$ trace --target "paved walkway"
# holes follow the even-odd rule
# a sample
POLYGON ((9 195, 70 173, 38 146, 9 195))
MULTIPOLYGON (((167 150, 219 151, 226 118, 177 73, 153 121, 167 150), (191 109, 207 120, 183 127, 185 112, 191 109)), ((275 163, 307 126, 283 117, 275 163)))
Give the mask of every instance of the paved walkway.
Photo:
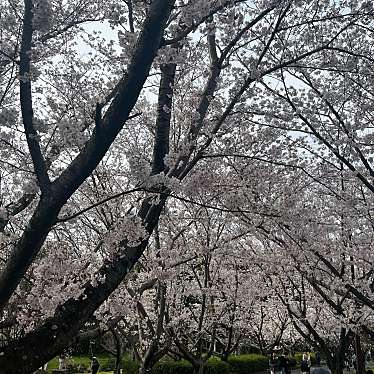
MULTIPOLYGON (((291 374, 301 374, 301 372, 300 368, 291 368, 291 374)), ((312 373, 313 369, 322 368, 329 370, 327 366, 323 365, 319 366, 311 367, 310 369, 310 373, 311 371, 312 373)), ((271 372, 268 370, 266 371, 257 372, 254 374, 268 374, 271 372)))

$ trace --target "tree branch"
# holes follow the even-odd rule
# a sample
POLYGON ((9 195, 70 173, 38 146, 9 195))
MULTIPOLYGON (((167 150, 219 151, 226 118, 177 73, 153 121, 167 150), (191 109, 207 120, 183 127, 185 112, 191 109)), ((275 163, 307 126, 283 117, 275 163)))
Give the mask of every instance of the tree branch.
POLYGON ((38 139, 38 135, 33 125, 33 109, 31 87, 31 73, 30 69, 31 65, 31 61, 33 26, 33 7, 32 0, 24 0, 24 4, 25 8, 24 13, 22 37, 20 55, 20 100, 22 116, 27 142, 40 188, 43 194, 44 193, 48 192, 50 183, 44 158, 43 157, 38 139))

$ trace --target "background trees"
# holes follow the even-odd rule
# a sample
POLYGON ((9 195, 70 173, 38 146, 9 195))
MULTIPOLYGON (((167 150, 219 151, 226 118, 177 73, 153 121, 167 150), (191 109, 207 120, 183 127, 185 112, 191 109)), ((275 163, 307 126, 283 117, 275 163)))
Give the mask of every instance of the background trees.
POLYGON ((37 1, 1 3, 2 28, 0 53, 1 183, 1 236, 0 297, 1 322, 21 329, 0 352, 0 373, 32 371, 71 343, 91 317, 109 322, 108 316, 134 322, 136 314, 150 322, 138 327, 159 330, 142 348, 145 355, 176 344, 182 352, 181 335, 173 326, 174 312, 182 307, 189 322, 196 316, 194 355, 201 358, 203 343, 218 341, 224 356, 230 353, 245 332, 239 324, 256 317, 263 306, 286 310, 302 322, 305 312, 288 308, 290 294, 280 286, 290 281, 294 291, 307 290, 309 311, 317 301, 338 319, 346 331, 371 327, 372 299, 372 266, 370 255, 372 236, 371 202, 373 192, 371 158, 372 80, 372 8, 369 2, 272 1, 127 1, 123 2, 37 1), (127 307, 125 300, 135 299, 139 309, 127 307), (143 283, 149 288, 137 294, 143 283))

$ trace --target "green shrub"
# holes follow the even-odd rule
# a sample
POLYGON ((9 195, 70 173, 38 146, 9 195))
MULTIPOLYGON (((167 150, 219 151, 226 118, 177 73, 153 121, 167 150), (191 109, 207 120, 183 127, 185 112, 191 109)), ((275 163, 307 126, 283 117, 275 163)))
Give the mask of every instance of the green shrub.
POLYGON ((295 357, 298 366, 299 366, 302 360, 303 353, 298 352, 294 354, 294 359, 295 357))
POLYGON ((124 357, 122 361, 122 373, 125 374, 138 374, 139 364, 128 357, 124 357))
POLYGON ((193 368, 191 364, 188 362, 184 360, 177 361, 167 360, 163 360, 161 361, 160 361, 154 366, 152 370, 152 374, 190 374, 193 372, 193 368))
POLYGON ((300 366, 300 365, 296 359, 295 357, 288 357, 289 362, 289 366, 292 368, 296 368, 296 367, 300 366))
POLYGON ((100 364, 100 370, 103 371, 110 371, 114 369, 115 367, 115 359, 113 358, 108 358, 110 357, 99 360, 101 359, 98 359, 100 364))
MULTIPOLYGON (((186 360, 175 361, 171 359, 163 359, 155 365, 151 372, 153 374, 193 374, 193 366, 186 360)), ((208 361, 204 369, 204 374, 230 374, 230 367, 228 363, 222 361, 216 357, 212 357, 208 361)), ((90 363, 90 358, 87 356, 75 356, 69 360, 69 368, 75 373, 80 373, 89 371, 90 363)), ((122 370, 123 374, 138 374, 139 367, 139 363, 133 360, 129 355, 125 355, 122 360, 122 370)), ((107 372, 113 371, 115 364, 115 360, 113 357, 106 355, 98 355, 97 358, 100 364, 100 371, 107 372)), ((58 362, 56 358, 50 362, 48 369, 50 371, 53 369, 58 367, 58 362)))
POLYGON ((257 354, 244 354, 246 355, 232 356, 229 358, 228 362, 232 371, 236 374, 248 374, 268 370, 268 364, 269 360, 267 357, 257 354))
POLYGON ((206 367, 204 371, 205 374, 229 374, 230 372, 230 368, 229 364, 218 359, 213 358, 208 361, 208 365, 206 367))
MULTIPOLYGON (((193 367, 188 361, 184 360, 177 361, 167 360, 162 360, 156 364, 152 370, 152 374, 193 374, 193 367)), ((230 368, 228 364, 216 358, 212 358, 208 360, 204 369, 204 374, 230 374, 230 368)))

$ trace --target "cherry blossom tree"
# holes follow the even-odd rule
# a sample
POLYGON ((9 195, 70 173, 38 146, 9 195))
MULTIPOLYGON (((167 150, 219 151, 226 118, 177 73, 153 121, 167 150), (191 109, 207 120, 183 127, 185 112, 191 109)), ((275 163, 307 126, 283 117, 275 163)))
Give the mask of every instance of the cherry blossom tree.
MULTIPOLYGON (((336 226, 346 217, 343 229, 346 240, 322 230, 325 236, 320 235, 321 222, 308 222, 313 199, 294 201, 312 180, 328 189, 343 176, 353 181, 344 188, 363 194, 359 204, 365 218, 352 208, 348 212, 370 226, 371 175, 369 122, 371 117, 372 8, 367 1, 331 3, 327 1, 246 1, 242 0, 176 1, 70 1, 24 0, 0 5, 2 21, 0 68, 2 85, 0 98, 2 185, 0 226, 1 230, 0 305, 2 321, 16 320, 26 326, 20 336, 0 349, 0 373, 21 373, 34 370, 74 341, 82 327, 109 298, 120 300, 124 292, 123 284, 133 268, 137 268, 163 212, 169 213, 175 200, 231 214, 233 225, 242 224, 253 236, 244 243, 249 252, 255 249, 263 261, 267 260, 264 243, 276 244, 284 249, 292 242, 292 253, 297 259, 311 255, 335 277, 334 292, 341 293, 342 287, 367 307, 373 307, 369 291, 361 285, 371 277, 365 242, 370 235, 358 233, 349 215, 320 209, 317 216, 336 226), (353 244, 359 247, 360 268, 355 268, 353 279, 335 268, 335 254, 353 244), (89 27, 101 20, 116 36, 114 40, 89 27), (332 252, 321 253, 320 247, 328 248, 336 240, 339 244, 332 252), (281 166, 271 178, 266 164, 281 166), (305 238, 302 234, 305 221, 311 230, 305 238), (332 169, 334 182, 325 183, 332 169), (308 157, 301 157, 301 149, 307 149, 308 157), (317 159, 321 168, 310 168, 317 159), (330 153, 338 160, 331 163, 330 153), (47 295, 38 299, 30 295, 47 295)), ((347 249, 343 257, 346 270, 352 251, 347 249)), ((353 204, 340 189, 339 196, 345 195, 343 206, 353 204)), ((269 256, 269 268, 276 258, 269 256)))

